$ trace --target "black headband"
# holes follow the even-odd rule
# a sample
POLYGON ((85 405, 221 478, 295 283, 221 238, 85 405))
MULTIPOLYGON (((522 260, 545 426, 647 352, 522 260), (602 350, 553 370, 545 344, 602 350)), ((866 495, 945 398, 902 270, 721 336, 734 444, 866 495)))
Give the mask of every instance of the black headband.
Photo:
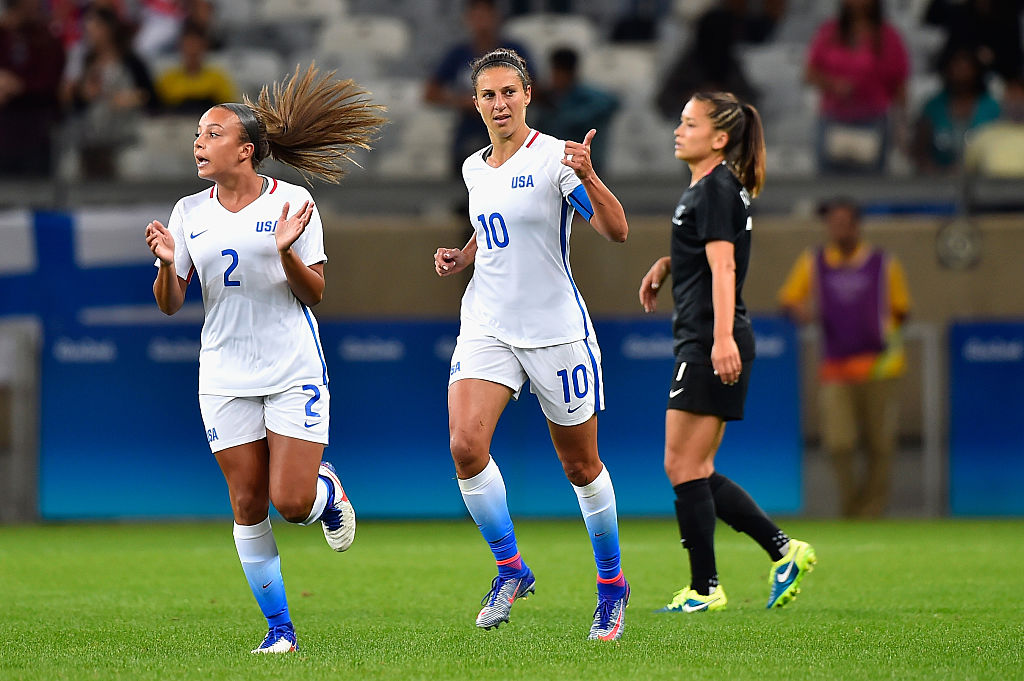
POLYGON ((494 66, 507 66, 515 69, 520 75, 524 83, 528 83, 529 79, 526 75, 522 68, 511 60, 505 59, 498 59, 493 61, 487 62, 478 66, 473 75, 475 79, 483 69, 494 66))
POLYGON ((250 142, 259 150, 259 125, 255 114, 251 107, 245 104, 232 102, 233 103, 224 103, 217 105, 236 114, 239 120, 246 132, 250 142))

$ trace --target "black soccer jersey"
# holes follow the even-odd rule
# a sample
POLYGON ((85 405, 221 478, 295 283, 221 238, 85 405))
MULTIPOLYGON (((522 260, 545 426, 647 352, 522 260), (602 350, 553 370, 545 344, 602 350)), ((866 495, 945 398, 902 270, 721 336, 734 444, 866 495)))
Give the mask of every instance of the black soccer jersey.
POLYGON ((736 294, 733 333, 742 360, 752 360, 755 354, 753 332, 741 294, 749 263, 751 236, 750 195, 723 162, 684 192, 672 218, 671 254, 672 290, 675 308, 673 318, 674 350, 677 360, 709 365, 713 340, 714 312, 712 302, 712 276, 705 250, 706 243, 713 241, 728 241, 734 244, 736 294))

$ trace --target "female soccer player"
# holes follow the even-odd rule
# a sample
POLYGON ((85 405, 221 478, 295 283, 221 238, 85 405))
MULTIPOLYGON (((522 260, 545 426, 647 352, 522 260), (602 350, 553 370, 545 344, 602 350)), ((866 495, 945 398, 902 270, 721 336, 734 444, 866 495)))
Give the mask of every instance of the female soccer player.
POLYGON ((722 440, 726 421, 742 419, 755 341, 742 298, 742 289, 749 262, 751 235, 750 201, 763 187, 765 148, 759 112, 727 92, 695 94, 683 108, 680 125, 675 129, 675 156, 689 165, 692 181, 682 196, 672 218, 671 256, 658 259, 642 280, 638 296, 645 311, 653 312, 659 287, 671 271, 675 312, 673 326, 676 359, 666 414, 665 471, 676 493, 675 509, 683 545, 689 551, 691 585, 676 592, 671 602, 658 612, 704 612, 724 609, 728 600, 717 576, 713 539, 716 517, 755 539, 772 558, 768 608, 784 606, 796 596, 800 582, 817 560, 810 544, 787 537, 740 486, 714 470, 714 456, 722 440))
POLYGON ((496 424, 510 398, 517 398, 527 377, 541 404, 557 455, 577 495, 597 562, 598 600, 589 639, 615 640, 622 634, 629 588, 621 569, 614 493, 611 479, 598 454, 596 411, 603 408, 603 387, 598 349, 588 311, 572 279, 569 263, 570 226, 574 212, 582 214, 601 235, 614 242, 624 242, 629 229, 620 203, 594 172, 589 149, 596 130, 590 130, 583 142, 561 141, 528 128, 525 114, 531 98, 531 80, 524 60, 512 49, 495 49, 472 63, 473 100, 488 130, 491 144, 465 160, 462 172, 469 194, 469 214, 476 233, 463 248, 439 248, 433 256, 437 275, 449 276, 475 263, 475 271, 462 300, 460 333, 451 363, 448 399, 450 446, 463 499, 495 556, 498 572, 475 623, 486 630, 508 621, 513 601, 534 592, 535 577, 519 553, 502 477, 489 451, 496 424))
POLYGON ((338 81, 311 68, 273 87, 273 100, 265 87, 255 102, 219 104, 200 118, 193 148, 199 177, 213 182, 215 186, 177 201, 167 227, 155 220, 146 227, 146 239, 159 267, 153 290, 159 308, 169 316, 181 308, 192 273, 198 273, 206 309, 200 351, 199 401, 208 441, 226 479, 234 518, 234 539, 245 576, 270 628, 264 640, 253 652, 277 653, 297 650, 296 634, 289 615, 278 553, 268 514, 270 502, 287 521, 307 525, 320 520, 328 543, 335 551, 346 551, 355 537, 355 513, 331 464, 321 460, 329 429, 328 377, 316 321, 309 308, 321 301, 325 285, 323 266, 326 261, 321 220, 307 189, 256 173, 260 164, 269 155, 302 171, 336 182, 344 172, 339 165, 357 147, 365 148, 383 120, 352 80, 338 81))

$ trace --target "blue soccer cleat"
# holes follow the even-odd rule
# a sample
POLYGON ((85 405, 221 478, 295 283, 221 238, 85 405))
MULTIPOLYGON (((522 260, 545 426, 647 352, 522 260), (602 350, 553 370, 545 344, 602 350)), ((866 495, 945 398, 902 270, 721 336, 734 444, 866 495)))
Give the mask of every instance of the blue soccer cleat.
POLYGON ((787 553, 778 561, 772 563, 769 576, 771 590, 766 609, 783 607, 795 599, 800 590, 799 585, 806 574, 812 571, 817 560, 814 548, 809 544, 800 540, 791 539, 787 553))
POLYGON ((328 502, 320 518, 327 543, 334 550, 340 552, 347 550, 354 541, 356 529, 356 519, 354 509, 343 489, 340 479, 331 463, 325 461, 320 463, 319 476, 327 481, 331 491, 328 502))
POLYGON ((250 652, 255 653, 281 653, 294 652, 298 650, 297 640, 294 628, 291 622, 275 626, 270 628, 263 642, 255 649, 250 652))
POLYGON ((604 597, 599 594, 597 607, 594 613, 594 617, 588 640, 602 640, 606 641, 617 640, 622 636, 624 629, 625 610, 628 605, 630 590, 628 581, 620 598, 604 597))
POLYGON ((499 574, 492 582, 491 589, 481 601, 482 608, 476 619, 476 626, 485 629, 497 628, 501 623, 509 621, 509 614, 514 601, 520 598, 525 598, 530 594, 535 592, 535 578, 531 570, 524 564, 522 571, 511 577, 504 577, 499 574))

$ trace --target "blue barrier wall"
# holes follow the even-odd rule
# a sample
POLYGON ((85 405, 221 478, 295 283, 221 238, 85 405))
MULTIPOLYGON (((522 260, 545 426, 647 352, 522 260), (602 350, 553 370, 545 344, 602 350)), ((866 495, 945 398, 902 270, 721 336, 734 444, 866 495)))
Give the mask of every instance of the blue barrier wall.
POLYGON ((980 323, 955 323, 950 330, 950 508, 955 515, 1024 515, 1024 431, 1020 424, 1024 409, 1024 322, 980 323))
MULTIPOLYGON (((196 398, 198 325, 149 327, 67 327, 47 336, 43 364, 40 494, 42 515, 47 518, 222 515, 229 511, 220 473, 207 447, 196 398)), ((325 455, 336 463, 361 514, 384 517, 464 515, 447 448, 446 389, 449 359, 458 328, 454 322, 322 323, 321 332, 331 376, 331 444, 325 455)), ((671 345, 666 321, 596 321, 603 352, 607 407, 600 417, 600 447, 616 485, 620 512, 627 514, 665 514, 671 510, 671 493, 662 471, 664 409, 672 366, 671 345)), ((797 393, 795 340, 792 327, 781 320, 758 319, 755 326, 763 354, 754 365, 746 421, 730 425, 718 460, 721 471, 739 481, 771 512, 794 513, 800 511, 801 451, 797 393)), ((492 451, 502 467, 513 512, 523 515, 562 515, 578 513, 577 502, 558 465, 537 400, 525 390, 522 399, 505 410, 492 451)))
MULTIPOLYGON (((166 206, 122 210, 0 215, 6 243, 22 243, 16 254, 0 259, 0 315, 32 315, 41 318, 44 338, 40 411, 40 512, 47 519, 78 518, 224 516, 230 513, 224 482, 206 443, 196 397, 200 310, 198 286, 190 286, 186 309, 168 321, 157 311, 150 290, 155 270, 141 234, 145 222, 166 212, 166 206)), ((321 333, 332 381, 331 440, 326 456, 336 463, 362 516, 386 517, 445 517, 465 514, 447 447, 446 391, 449 360, 458 330, 456 322, 322 322, 321 333)), ((600 416, 600 448, 616 485, 619 510, 625 514, 670 514, 672 494, 662 470, 664 412, 672 364, 668 320, 598 320, 594 320, 603 353, 607 408, 600 416)), ((730 425, 717 460, 720 470, 740 481, 769 512, 794 513, 801 511, 801 446, 795 329, 780 319, 755 319, 759 358, 754 364, 746 420, 730 425)), ((578 503, 557 462, 539 406, 527 387, 520 402, 509 405, 496 432, 493 453, 504 471, 512 512, 522 515, 576 515, 578 503)))

